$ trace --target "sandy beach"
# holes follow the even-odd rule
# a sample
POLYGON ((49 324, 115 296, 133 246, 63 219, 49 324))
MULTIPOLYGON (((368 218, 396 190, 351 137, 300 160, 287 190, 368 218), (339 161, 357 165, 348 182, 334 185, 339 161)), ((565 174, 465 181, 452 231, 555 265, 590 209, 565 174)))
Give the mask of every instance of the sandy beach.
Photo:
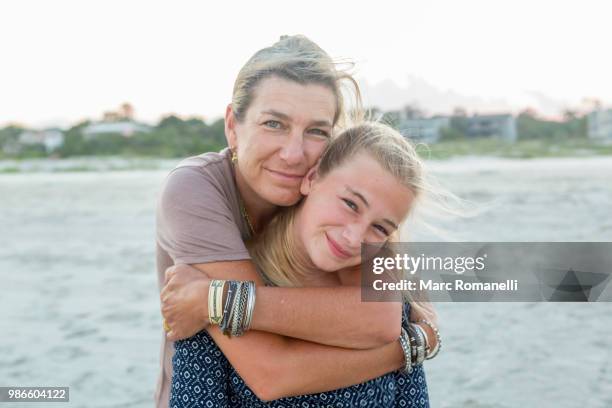
MULTIPOLYGON (((154 210, 157 193, 170 162, 145 170, 55 172, 52 164, 35 171, 22 171, 0 174, 0 273, 3 281, 0 350, 0 385, 70 386, 71 407, 150 407, 158 368, 158 350, 161 332, 154 261, 154 210)), ((612 407, 612 350, 608 341, 612 336, 612 303, 446 303, 438 305, 444 345, 440 356, 426 365, 432 407, 612 407)), ((429 163, 440 182, 462 197, 482 204, 482 210, 476 217, 439 223, 449 237, 469 241, 612 241, 611 194, 612 158, 522 160, 463 158, 429 163)), ((442 239, 423 227, 407 224, 405 234, 414 240, 442 239)))

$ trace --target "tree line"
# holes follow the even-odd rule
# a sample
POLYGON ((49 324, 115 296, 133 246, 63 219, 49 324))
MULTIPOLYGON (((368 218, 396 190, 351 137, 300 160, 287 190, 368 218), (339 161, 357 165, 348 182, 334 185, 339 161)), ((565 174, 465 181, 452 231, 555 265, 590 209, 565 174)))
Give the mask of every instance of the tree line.
MULTIPOLYGON (((96 155, 145 156, 156 157, 183 157, 209 151, 217 151, 226 146, 224 131, 224 119, 218 119, 209 124, 199 118, 191 118, 183 119, 174 115, 165 117, 147 133, 136 133, 129 137, 118 134, 101 134, 93 136, 86 136, 83 131, 91 122, 86 120, 64 131, 64 144, 50 154, 55 157, 66 157, 96 155)), ((545 139, 550 140, 583 139, 587 137, 587 119, 585 115, 566 110, 562 121, 552 121, 541 118, 532 110, 525 110, 516 117, 516 126, 519 140, 545 139)), ((13 125, 0 129, 0 154, 5 157, 45 157, 49 155, 43 145, 21 145, 18 151, 8 153, 2 147, 17 143, 20 134, 26 129, 13 125)), ((453 113, 448 127, 442 130, 442 140, 466 140, 467 118, 465 111, 458 109, 453 113)), ((398 117, 418 118, 424 115, 417 109, 407 106, 404 110, 380 113, 379 117, 388 124, 398 126, 398 117)))

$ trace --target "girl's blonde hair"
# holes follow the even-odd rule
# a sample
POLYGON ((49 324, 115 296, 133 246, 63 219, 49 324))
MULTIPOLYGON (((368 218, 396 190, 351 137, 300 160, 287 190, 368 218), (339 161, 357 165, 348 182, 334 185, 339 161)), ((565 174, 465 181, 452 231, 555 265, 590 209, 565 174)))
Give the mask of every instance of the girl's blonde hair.
MULTIPOLYGON (((421 194, 429 188, 425 181, 424 166, 412 143, 392 128, 380 123, 367 122, 347 129, 332 140, 320 160, 317 170, 317 177, 323 177, 359 153, 366 153, 375 160, 387 171, 395 177, 400 184, 409 188, 417 200, 421 194)), ((302 286, 301 273, 304 263, 294 241, 293 224, 299 206, 283 209, 269 224, 261 234, 247 244, 251 255, 260 272, 267 284, 290 287, 302 286)), ((416 303, 405 293, 404 300, 411 301, 414 312, 422 314, 428 308, 426 299, 422 298, 416 303)), ((395 235, 394 240, 399 240, 399 236, 395 235)), ((428 312, 427 317, 432 318, 428 312)), ((388 251, 392 250, 389 246, 388 251)))
POLYGON ((329 88, 334 94, 336 101, 336 111, 333 124, 341 129, 354 120, 359 120, 363 115, 363 109, 360 89, 358 84, 349 71, 353 64, 346 62, 334 62, 328 54, 315 43, 302 35, 293 36, 282 36, 278 42, 255 53, 241 69, 235 81, 232 96, 232 108, 234 115, 239 122, 243 120, 247 110, 252 102, 257 85, 264 79, 273 76, 296 82, 303 85, 310 84, 318 84, 329 88), (346 111, 345 95, 352 95, 354 99, 354 106, 349 115, 346 111))

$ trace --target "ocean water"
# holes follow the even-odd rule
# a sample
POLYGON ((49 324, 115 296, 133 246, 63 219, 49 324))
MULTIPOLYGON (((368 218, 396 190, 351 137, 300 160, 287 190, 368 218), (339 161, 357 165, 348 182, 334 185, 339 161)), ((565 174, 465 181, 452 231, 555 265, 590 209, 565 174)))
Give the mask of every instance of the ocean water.
MULTIPOLYGON (((150 170, 105 171, 119 167, 98 166, 98 172, 56 172, 56 164, 48 163, 27 171, 0 175, 0 386, 70 386, 70 407, 150 407, 158 369, 161 328, 154 258, 154 211, 157 194, 169 164, 149 165, 150 170)), ((425 364, 433 407, 612 407, 612 303, 441 303, 437 307, 444 344, 439 357, 425 364)), ((461 197, 477 203, 478 214, 470 218, 435 220, 448 239, 480 241, 612 241, 612 158, 507 160, 499 159, 462 158, 428 164, 440 183, 461 197)), ((428 240, 441 238, 419 224, 408 224, 405 233, 413 239, 428 240)), ((20 403, 15 406, 45 406, 39 403, 20 403)))

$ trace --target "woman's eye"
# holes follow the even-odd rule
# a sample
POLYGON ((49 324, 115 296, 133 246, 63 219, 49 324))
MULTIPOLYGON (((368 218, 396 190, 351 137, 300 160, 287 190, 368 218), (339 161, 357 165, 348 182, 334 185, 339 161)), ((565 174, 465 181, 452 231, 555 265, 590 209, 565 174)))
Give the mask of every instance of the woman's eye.
POLYGON ((329 138, 329 134, 327 131, 320 129, 314 128, 316 129, 310 129, 309 132, 318 136, 323 136, 321 137, 329 138))
POLYGON ((386 236, 389 236, 389 233, 387 229, 380 225, 377 224, 373 227, 382 233, 386 236))
POLYGON ((352 210, 356 212, 358 210, 358 206, 352 201, 348 199, 343 199, 343 200, 348 207, 352 209, 352 210))
POLYGON ((265 125, 270 128, 276 129, 280 129, 282 126, 282 125, 279 121, 273 120, 269 120, 263 123, 265 125))

